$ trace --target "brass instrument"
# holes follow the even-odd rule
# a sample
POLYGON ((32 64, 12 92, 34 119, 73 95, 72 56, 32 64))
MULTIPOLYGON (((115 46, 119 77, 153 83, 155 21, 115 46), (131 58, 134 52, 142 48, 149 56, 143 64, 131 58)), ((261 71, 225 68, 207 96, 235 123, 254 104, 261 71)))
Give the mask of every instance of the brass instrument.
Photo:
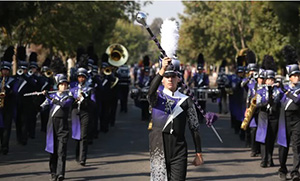
POLYGON ((108 55, 109 56, 108 63, 112 65, 112 66, 119 67, 127 62, 128 58, 128 52, 126 48, 123 45, 119 44, 111 44, 106 50, 106 52, 108 55))
POLYGON ((108 63, 113 66, 103 68, 102 70, 105 75, 111 75, 115 68, 113 67, 119 67, 123 65, 127 62, 128 58, 128 52, 126 48, 123 45, 119 44, 112 44, 106 49, 106 53, 107 53, 109 57, 108 62, 108 63))
POLYGON ((31 76, 35 73, 30 69, 28 72, 28 75, 31 76))
POLYGON ((0 108, 3 108, 4 106, 4 102, 6 94, 5 93, 5 77, 3 77, 1 84, 0 100, 0 108))
POLYGON ((110 67, 105 67, 107 68, 103 68, 103 73, 106 75, 110 75, 112 72, 112 68, 110 67))
POLYGON ((250 106, 247 110, 246 115, 241 125, 241 129, 246 130, 249 124, 254 113, 256 109, 256 103, 257 93, 251 100, 250 106))
POLYGON ((47 78, 48 76, 48 78, 53 76, 53 71, 49 70, 48 70, 43 73, 47 78))
POLYGON ((21 76, 22 74, 23 76, 24 70, 22 69, 18 69, 16 73, 17 73, 17 75, 21 76))

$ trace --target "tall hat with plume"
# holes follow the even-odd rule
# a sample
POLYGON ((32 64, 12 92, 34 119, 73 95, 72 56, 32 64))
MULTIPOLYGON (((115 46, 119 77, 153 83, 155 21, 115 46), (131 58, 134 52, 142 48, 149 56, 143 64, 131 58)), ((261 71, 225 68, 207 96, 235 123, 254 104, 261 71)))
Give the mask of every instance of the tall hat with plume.
POLYGON ((66 77, 67 70, 61 58, 57 57, 55 57, 51 62, 50 67, 53 72, 54 76, 54 77, 56 84, 59 84, 63 82, 68 82, 67 79, 67 75, 66 77))
POLYGON ((18 68, 21 69, 28 69, 28 64, 26 60, 26 48, 23 46, 19 46, 17 49, 17 53, 16 57, 18 62, 18 68))
POLYGON ((197 58, 197 70, 203 70, 204 68, 204 64, 205 62, 204 57, 202 53, 199 53, 198 57, 197 58))
POLYGON ((266 78, 274 78, 275 80, 276 71, 277 69, 276 64, 274 60, 273 56, 267 55, 265 55, 263 59, 262 67, 265 71, 265 74, 266 78))
POLYGON ((108 61, 109 57, 107 53, 103 53, 101 57, 101 68, 105 68, 109 66, 109 65, 108 61))
POLYGON ((96 55, 94 51, 94 47, 92 43, 90 43, 90 44, 87 48, 87 53, 89 58, 88 61, 88 66, 89 66, 93 67, 91 66, 96 65, 98 64, 98 60, 99 60, 97 55, 96 55))
POLYGON ((161 46, 164 50, 167 56, 171 58, 172 58, 172 63, 168 66, 166 71, 165 72, 165 76, 172 75, 177 75, 178 72, 180 67, 180 63, 176 56, 176 51, 178 47, 179 31, 178 25, 176 21, 168 19, 165 19, 161 27, 161 46))
POLYGON ((6 50, 3 57, 2 56, 1 69, 4 69, 11 70, 12 63, 14 54, 14 48, 13 46, 9 46, 6 50))
POLYGON ((50 70, 51 60, 51 59, 47 57, 44 61, 41 68, 41 72, 45 72, 49 70, 50 70))
POLYGON ((147 55, 146 54, 143 58, 143 65, 144 67, 148 67, 150 64, 150 57, 147 55))
POLYGON ((295 48, 290 45, 286 45, 282 50, 282 53, 286 62, 286 66, 287 74, 290 76, 294 74, 299 74, 300 72, 297 58, 297 54, 295 48))
POLYGON ((236 58, 236 71, 237 73, 241 73, 245 71, 245 67, 247 64, 246 57, 247 51, 248 53, 248 48, 243 48, 245 49, 241 49, 237 55, 236 58))
POLYGON ((38 56, 36 52, 32 52, 29 57, 29 67, 32 68, 38 68, 37 60, 37 56, 38 56))
POLYGON ((247 52, 246 59, 248 65, 247 66, 248 71, 258 71, 258 67, 256 63, 256 56, 254 52, 250 50, 250 51, 247 52))
POLYGON ((55 57, 51 62, 50 67, 54 74, 54 75, 59 74, 66 74, 67 72, 67 70, 61 58, 57 57, 55 57))
POLYGON ((219 68, 219 72, 224 73, 225 73, 225 68, 227 65, 227 61, 224 59, 223 59, 219 68))

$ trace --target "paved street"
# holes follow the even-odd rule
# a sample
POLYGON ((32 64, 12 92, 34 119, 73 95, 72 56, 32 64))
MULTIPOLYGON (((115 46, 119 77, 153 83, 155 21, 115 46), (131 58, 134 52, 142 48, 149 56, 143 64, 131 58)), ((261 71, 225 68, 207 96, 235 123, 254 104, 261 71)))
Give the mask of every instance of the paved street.
MULTIPOLYGON (((86 167, 82 167, 76 163, 74 158, 75 154, 74 140, 70 138, 68 144, 68 153, 65 180, 105 180, 110 181, 115 180, 138 181, 149 180, 149 163, 147 123, 140 121, 140 110, 134 106, 130 98, 128 114, 123 113, 118 114, 116 124, 108 133, 100 133, 99 138, 94 141, 93 145, 89 146, 88 158, 86 167)), ((251 158, 249 148, 244 148, 244 144, 230 127, 229 114, 225 115, 220 115, 220 119, 214 124, 224 141, 222 145, 212 131, 204 125, 201 126, 201 135, 205 164, 198 167, 189 164, 188 169, 187 180, 277 180, 278 160, 278 150, 276 146, 274 153, 274 157, 275 167, 265 168, 260 168, 260 158, 251 158)), ((10 151, 8 155, 0 155, 0 180, 8 181, 13 180, 31 181, 34 180, 49 180, 48 154, 44 151, 45 141, 45 134, 37 131, 37 137, 33 140, 29 140, 27 147, 16 144, 15 131, 14 125, 11 140, 10 151)), ((189 162, 193 161, 194 148, 191 137, 187 130, 187 138, 189 146, 189 162)), ((217 112, 217 104, 208 103, 208 110, 217 112)), ((291 153, 288 160, 288 167, 291 168, 291 153)), ((39 131, 39 123, 37 129, 39 131)))

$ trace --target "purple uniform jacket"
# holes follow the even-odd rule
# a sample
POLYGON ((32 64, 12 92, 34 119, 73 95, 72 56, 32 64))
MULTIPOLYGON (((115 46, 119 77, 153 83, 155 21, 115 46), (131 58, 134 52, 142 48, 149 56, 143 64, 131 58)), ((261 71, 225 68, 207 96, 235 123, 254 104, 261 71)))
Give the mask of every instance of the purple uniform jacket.
POLYGON ((300 111, 299 107, 300 103, 300 87, 298 86, 293 88, 288 85, 284 87, 286 88, 284 89, 289 90, 289 93, 288 94, 284 94, 281 100, 281 108, 280 112, 278 132, 277 143, 282 146, 287 147, 286 123, 285 116, 285 111, 300 111))
POLYGON ((45 150, 50 153, 53 153, 54 151, 54 138, 52 118, 54 117, 58 117, 63 119, 67 119, 69 109, 73 102, 73 98, 72 98, 70 93, 68 92, 67 92, 60 93, 56 93, 49 95, 51 98, 56 100, 55 104, 54 105, 53 101, 48 98, 41 104, 41 106, 44 110, 48 105, 50 108, 48 125, 47 126, 46 145, 46 146, 45 150))
POLYGON ((88 104, 91 103, 96 103, 96 97, 94 91, 94 89, 86 84, 81 87, 78 83, 78 85, 74 87, 71 89, 70 90, 72 96, 75 100, 80 97, 79 93, 80 88, 83 95, 81 98, 81 101, 77 102, 76 106, 74 107, 73 108, 73 109, 77 109, 77 112, 72 111, 72 138, 78 140, 80 140, 81 131, 80 124, 80 120, 78 114, 80 111, 81 110, 89 111, 88 104), (82 104, 85 102, 86 105, 82 104), (91 101, 93 102, 88 102, 91 101))

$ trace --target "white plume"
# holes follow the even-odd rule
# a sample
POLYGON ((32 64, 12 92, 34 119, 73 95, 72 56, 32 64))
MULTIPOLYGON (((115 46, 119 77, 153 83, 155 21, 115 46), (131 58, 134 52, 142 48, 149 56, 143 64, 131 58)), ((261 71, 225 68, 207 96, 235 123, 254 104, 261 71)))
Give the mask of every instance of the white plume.
POLYGON ((164 20, 160 30, 161 30, 161 46, 166 53, 167 56, 171 58, 175 55, 178 45, 179 33, 179 29, 177 24, 176 21, 173 21, 169 19, 165 19, 167 20, 164 20))

